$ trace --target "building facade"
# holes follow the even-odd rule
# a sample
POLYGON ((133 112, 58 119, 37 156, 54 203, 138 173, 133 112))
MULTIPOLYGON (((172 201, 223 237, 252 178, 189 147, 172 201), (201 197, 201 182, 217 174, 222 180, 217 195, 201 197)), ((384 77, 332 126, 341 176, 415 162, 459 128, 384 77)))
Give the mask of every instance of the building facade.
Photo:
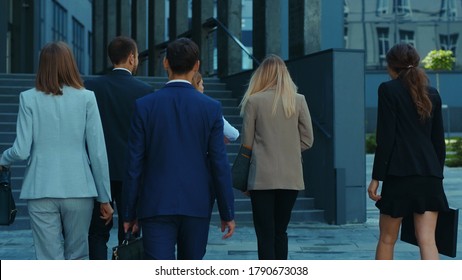
POLYGON ((77 1, 69 0, 0 0, 0 72, 7 73, 33 73, 37 70, 39 50, 47 43, 53 41, 65 41, 73 51, 79 69, 82 74, 90 74, 92 66, 92 9, 92 0, 81 0, 77 1))
POLYGON ((419 52, 422 58, 432 50, 437 49, 452 50, 456 58, 455 69, 462 69, 462 51, 461 47, 462 17, 462 1, 454 0, 344 0, 344 17, 345 21, 344 32, 344 39, 345 47, 351 49, 364 49, 366 56, 366 69, 385 69, 385 56, 389 48, 397 43, 403 42, 413 44, 419 52))

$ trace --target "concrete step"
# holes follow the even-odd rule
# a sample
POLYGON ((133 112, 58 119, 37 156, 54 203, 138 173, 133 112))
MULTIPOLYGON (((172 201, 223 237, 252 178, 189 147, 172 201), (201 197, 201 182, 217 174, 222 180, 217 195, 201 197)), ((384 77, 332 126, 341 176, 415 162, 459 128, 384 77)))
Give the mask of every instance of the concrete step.
POLYGON ((15 131, 13 132, 0 132, 0 143, 13 143, 16 137, 16 133, 15 131))
POLYGON ((228 122, 234 126, 235 125, 241 125, 242 123, 242 117, 238 115, 226 115, 224 116, 228 122))
POLYGON ((0 84, 0 94, 14 94, 19 95, 19 93, 20 93, 27 90, 31 88, 30 86, 9 86, 0 84))
POLYGON ((0 120, 0 131, 3 132, 12 132, 16 131, 16 123, 14 122, 1 122, 0 120))
POLYGON ((19 94, 2 94, 0 89, 0 104, 18 104, 19 102, 19 94))
POLYGON ((19 104, 17 103, 11 103, 7 104, 4 103, 0 104, 0 112, 5 113, 17 113, 19 108, 19 104))
POLYGON ((231 107, 222 107, 222 112, 224 116, 239 116, 240 114, 240 108, 236 107, 237 106, 233 106, 231 107))
POLYGON ((0 111, 0 121, 5 122, 16 122, 17 120, 17 112, 15 113, 4 113, 0 111))

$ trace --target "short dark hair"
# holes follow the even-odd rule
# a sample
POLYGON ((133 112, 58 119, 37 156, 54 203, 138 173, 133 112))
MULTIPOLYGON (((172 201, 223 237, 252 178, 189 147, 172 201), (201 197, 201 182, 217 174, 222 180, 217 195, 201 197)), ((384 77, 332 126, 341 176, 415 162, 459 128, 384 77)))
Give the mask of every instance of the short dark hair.
POLYGON ((196 43, 191 40, 187 38, 180 38, 170 43, 167 47, 166 58, 168 61, 170 68, 173 73, 179 74, 183 74, 187 73, 192 70, 194 66, 199 59, 199 49, 196 43))
POLYGON ((132 39, 128 37, 122 36, 118 36, 113 39, 109 44, 107 48, 108 55, 111 61, 114 65, 122 63, 126 61, 130 54, 135 54, 137 51, 137 46, 136 42, 132 39))

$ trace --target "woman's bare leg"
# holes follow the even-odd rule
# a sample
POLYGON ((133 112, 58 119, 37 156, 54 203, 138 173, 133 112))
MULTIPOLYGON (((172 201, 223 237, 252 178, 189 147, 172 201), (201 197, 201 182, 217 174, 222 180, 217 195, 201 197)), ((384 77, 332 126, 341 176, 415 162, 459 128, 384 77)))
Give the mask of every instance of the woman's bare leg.
POLYGON ((419 245, 421 258, 423 260, 439 260, 439 255, 435 239, 435 233, 438 215, 439 212, 427 211, 422 214, 414 213, 415 234, 419 245))
POLYGON ((376 251, 376 260, 389 260, 393 259, 394 247, 397 240, 399 231, 401 224, 402 218, 394 218, 388 215, 380 214, 379 226, 380 230, 380 234, 378 243, 376 251))

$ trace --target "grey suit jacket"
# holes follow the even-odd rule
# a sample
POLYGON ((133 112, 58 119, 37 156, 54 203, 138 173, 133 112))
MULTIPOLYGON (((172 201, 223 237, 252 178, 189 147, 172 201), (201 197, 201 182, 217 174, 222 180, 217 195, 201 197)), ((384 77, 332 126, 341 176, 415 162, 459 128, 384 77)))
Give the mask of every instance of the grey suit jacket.
POLYGON ((296 94, 296 113, 289 118, 286 118, 283 108, 281 99, 278 103, 277 111, 275 116, 272 115, 272 109, 275 92, 273 89, 265 92, 255 94, 250 97, 244 110, 244 115, 242 139, 242 144, 252 147, 252 152, 248 183, 248 190, 282 189, 299 190, 304 190, 304 184, 302 166, 302 157, 301 152, 311 147, 313 143, 313 133, 311 119, 307 104, 303 95, 296 94))
POLYGON ((38 91, 34 88, 20 94, 19 110, 17 124, 17 137, 12 147, 4 151, 0 159, 0 165, 9 165, 16 161, 27 160, 27 164, 20 196, 21 199, 56 198, 73 198, 96 197, 101 202, 107 202, 111 200, 107 158, 103 132, 99 113, 94 93, 84 89, 77 89, 65 86, 62 96, 54 96, 38 91))

